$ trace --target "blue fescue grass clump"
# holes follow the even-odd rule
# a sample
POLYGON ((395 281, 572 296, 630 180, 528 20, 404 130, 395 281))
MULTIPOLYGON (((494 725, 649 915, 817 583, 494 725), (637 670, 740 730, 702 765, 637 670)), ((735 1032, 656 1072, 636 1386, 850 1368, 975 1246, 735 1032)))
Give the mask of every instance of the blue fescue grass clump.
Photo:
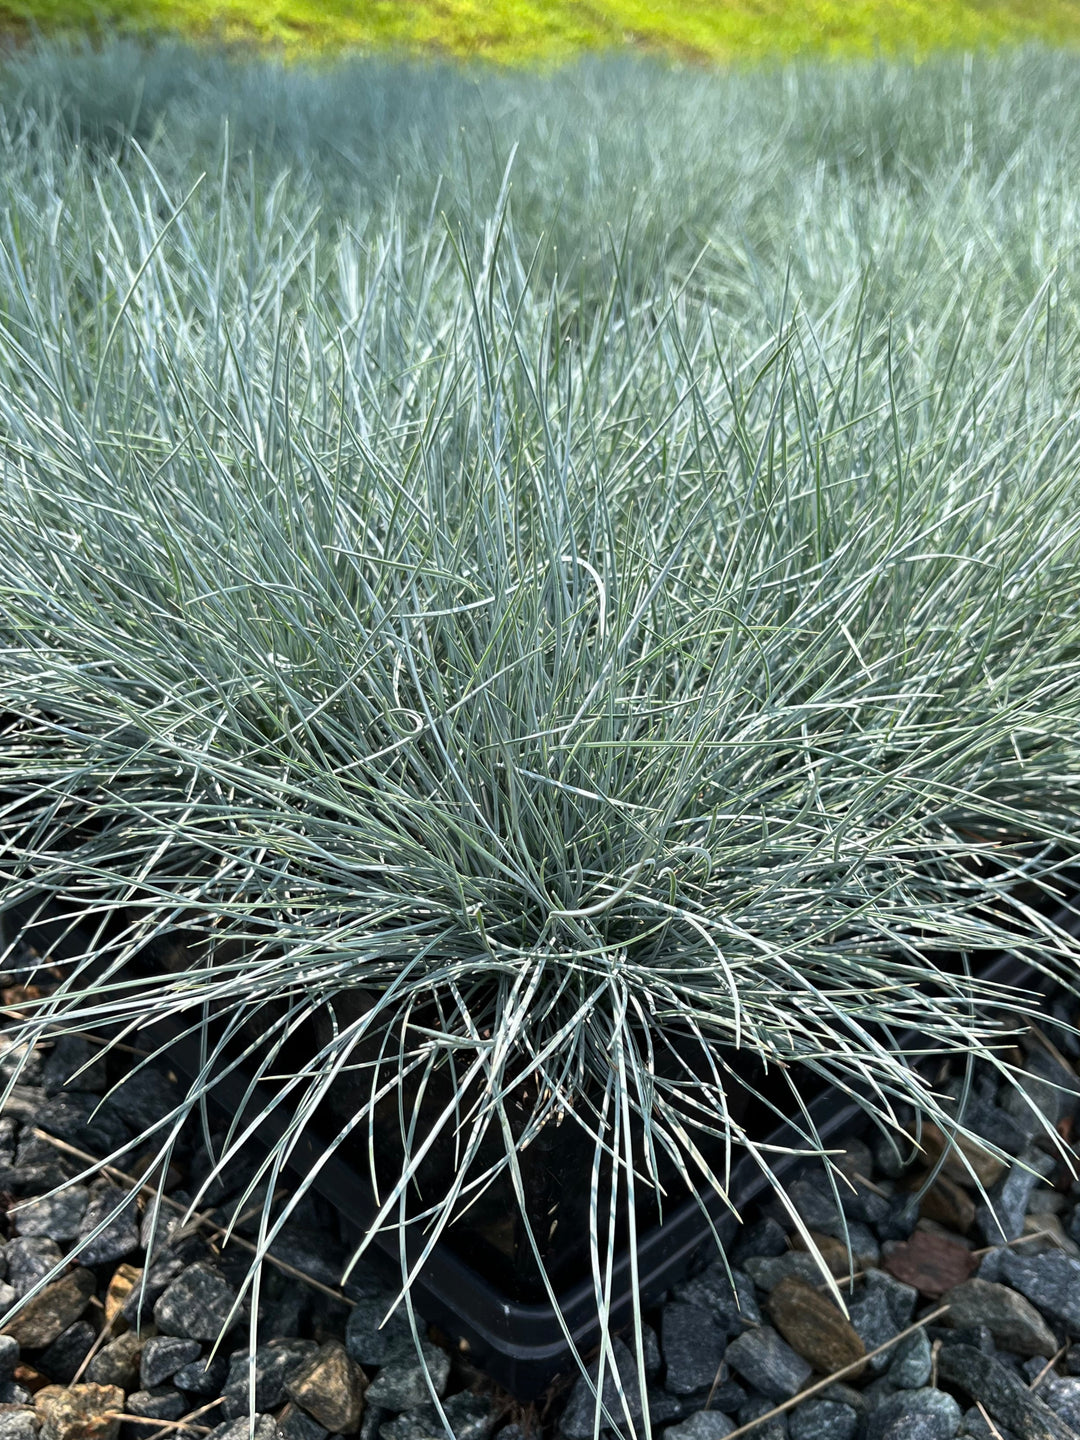
MULTIPOLYGON (((1053 895, 1080 842, 1080 556, 1076 213, 1073 61, 1029 55, 995 63, 994 109, 960 62, 924 92, 917 165, 903 138, 912 72, 792 73, 693 82, 712 108, 684 105, 667 77, 643 67, 632 103, 650 116, 657 165, 636 201, 625 133, 564 76, 523 89, 509 153, 486 130, 460 138, 441 179, 427 170, 352 180, 316 154, 277 174, 272 149, 239 157, 232 123, 192 149, 170 126, 88 147, 39 98, 3 115, 0 350, 0 873, 8 906, 52 896, 80 915, 119 919, 21 1027, 22 1038, 178 1015, 198 1029, 207 1007, 262 1034, 252 1058, 267 1075, 302 1022, 341 1015, 279 1092, 291 1124, 256 1180, 275 1174, 337 1075, 360 1087, 350 1135, 364 1145, 381 1097, 453 1074, 451 1104, 401 1122, 402 1173, 380 1190, 379 1224, 393 1228, 430 1145, 453 1136, 456 1173, 423 1220, 426 1244, 500 1176, 522 1195, 519 1154, 546 1126, 569 1121, 595 1146, 591 1249, 600 1310, 614 1209, 597 1181, 606 1156, 634 1218, 665 1158, 693 1185, 724 1191, 728 1172, 703 1157, 710 1136, 753 1149, 727 1102, 743 1056, 784 1075, 811 1153, 818 1147, 801 1099, 808 1075, 827 1076, 898 1135, 905 1106, 952 1127, 928 1080, 888 1037, 914 1026, 924 1052, 999 1059, 998 990, 977 978, 980 958, 1005 947, 1077 989, 1078 943, 1030 907, 1032 894, 1053 895), (876 122, 859 140, 834 136, 811 166, 808 115, 833 95, 876 122), (190 939, 190 969, 131 984, 123 962, 179 926, 190 939), (1062 87, 1012 140, 1010 112, 1033 74, 1062 87), (728 148, 708 149, 734 92, 754 99, 728 148), (594 157, 589 180, 559 170, 560 144, 594 157), (546 127, 552 93, 568 128, 556 143, 546 127)), ((304 1188, 261 1216, 265 1250, 304 1188)), ((237 1124, 219 1164, 230 1164, 246 1138, 237 1124)), ((180 1117, 164 1117, 156 1136, 166 1152, 180 1117)))

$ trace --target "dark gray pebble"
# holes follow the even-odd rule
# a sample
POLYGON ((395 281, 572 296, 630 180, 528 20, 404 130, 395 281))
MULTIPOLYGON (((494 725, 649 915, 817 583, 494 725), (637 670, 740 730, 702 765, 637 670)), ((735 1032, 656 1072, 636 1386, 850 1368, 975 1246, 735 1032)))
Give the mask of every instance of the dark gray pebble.
POLYGON ((217 1339, 236 1300, 236 1293, 220 1273, 209 1264, 198 1262, 185 1270, 165 1289, 154 1306, 154 1319, 160 1331, 181 1337, 203 1341, 213 1341, 217 1339))
POLYGON ((109 1185, 101 1188, 92 1194, 80 1227, 80 1237, 88 1237, 104 1221, 105 1227, 94 1239, 88 1239, 77 1251, 80 1264, 93 1265, 117 1262, 126 1258, 139 1248, 137 1197, 128 1191, 109 1185))
POLYGON ((126 1397, 126 1412, 137 1416, 165 1420, 176 1420, 186 1413, 189 1407, 187 1399, 172 1387, 153 1387, 155 1388, 133 1391, 126 1397))
POLYGON ((666 1440, 724 1440, 736 1426, 731 1417, 719 1411, 713 1410, 703 1410, 697 1412, 678 1424, 670 1427, 665 1431, 666 1440))
POLYGON ((392 1353, 400 1351, 404 1343, 413 1346, 412 1334, 403 1305, 386 1319, 393 1296, 382 1295, 358 1300, 349 1315, 345 1333, 345 1346, 350 1358, 362 1366, 383 1366, 392 1353))
MULTIPOLYGON (((579 1374, 559 1422, 559 1432, 569 1440, 592 1440, 596 1407, 594 1388, 599 1376, 598 1362, 594 1361, 588 1370, 589 1380, 579 1374)), ((612 1347, 627 1408, 635 1423, 642 1418, 642 1400, 635 1358, 623 1342, 615 1338, 612 1347)), ((615 1424, 625 1424, 624 1409, 608 1359, 601 1394, 602 1402, 615 1424)), ((601 1412, 601 1426, 606 1423, 601 1412)))
POLYGON ((433 1406, 412 1409, 380 1424, 378 1434, 381 1440, 446 1440, 445 1431, 433 1406))
POLYGON ((212 1360, 200 1359, 184 1366, 173 1375, 173 1382, 177 1387, 190 1393, 205 1398, 217 1397, 221 1392, 227 1377, 229 1366, 228 1357, 219 1353, 212 1360))
POLYGON ((69 1085, 80 1092, 101 1096, 107 1088, 106 1058, 100 1046, 92 1045, 83 1035, 69 1034, 58 1038, 45 1059, 42 1069, 42 1081, 47 1095, 52 1097, 69 1085))
POLYGON ((765 1396, 777 1401, 788 1399, 798 1391, 811 1374, 811 1366, 789 1346, 772 1327, 761 1325, 735 1338, 728 1346, 725 1358, 729 1367, 765 1396))
POLYGON ((1037 1394, 1068 1424, 1080 1432, 1080 1379, 1050 1375, 1041 1382, 1037 1394))
POLYGON ((392 1358, 384 1365, 366 1393, 366 1399, 371 1403, 392 1411, 404 1411, 423 1404, 431 1398, 425 1370, 437 1394, 441 1395, 445 1392, 450 1370, 450 1359, 446 1352, 425 1339, 422 1343, 422 1357, 417 1355, 414 1346, 392 1358))
POLYGON ((859 1427, 859 1416, 853 1408, 845 1403, 823 1399, 811 1399, 796 1407, 791 1413, 789 1421, 789 1433, 792 1440, 854 1440, 859 1427))
POLYGON ((478 1395, 463 1391, 442 1401, 443 1409, 453 1431, 455 1440, 487 1440, 492 1435, 499 1418, 499 1409, 490 1397, 478 1395))
POLYGON ((916 1390, 903 1391, 891 1397, 875 1408, 873 1413, 874 1433, 882 1440, 953 1440, 960 1428, 962 1412, 958 1403, 952 1396, 938 1389, 923 1388, 916 1390))
POLYGON ((36 1119, 36 1126, 55 1136, 103 1158, 116 1154, 117 1160, 130 1145, 132 1134, 128 1127, 116 1112, 103 1106, 99 1111, 100 1097, 85 1092, 65 1091, 44 1102, 36 1119))
POLYGON ((728 1335, 737 1335, 748 1326, 761 1323, 762 1316, 757 1302, 754 1284, 748 1275, 735 1268, 729 1273, 722 1260, 717 1260, 696 1276, 676 1286, 672 1292, 672 1298, 708 1311, 717 1325, 728 1335))
POLYGON ((15 1367, 19 1361, 20 1355, 20 1348, 18 1343, 13 1337, 6 1335, 0 1335, 0 1383, 9 1382, 13 1377, 15 1367))
POLYGON ((942 1347, 938 1354, 938 1378, 984 1405, 994 1420, 1005 1424, 1028 1440, 1075 1440, 1075 1433, 1039 1396, 1028 1389, 1020 1375, 997 1360, 967 1346, 942 1347))
POLYGON ((20 1298, 31 1290, 36 1283, 62 1262, 63 1255, 58 1244, 52 1239, 45 1237, 20 1236, 9 1241, 5 1248, 8 1282, 20 1298))
MULTIPOLYGON (((258 1347, 255 1352, 255 1409, 259 1412, 268 1412, 280 1406, 286 1398, 286 1381, 307 1362, 319 1347, 313 1339, 278 1338, 258 1347)), ((222 1392, 225 1397, 222 1413, 230 1419, 249 1413, 249 1351, 245 1348, 230 1355, 228 1373, 222 1392)))
POLYGON ((161 1335, 149 1338, 144 1344, 140 1359, 140 1384, 143 1389, 151 1389, 172 1378, 181 1369, 192 1364, 200 1355, 201 1347, 198 1341, 178 1337, 161 1335))
POLYGON ((68 1241, 77 1237, 89 1199, 89 1191, 85 1185, 72 1185, 52 1196, 33 1199, 12 1213, 11 1218, 18 1234, 24 1236, 46 1237, 56 1241, 68 1241))
POLYGON ((68 1327, 42 1352, 35 1367, 55 1383, 69 1386, 96 1340, 96 1331, 88 1321, 78 1320, 68 1327))
POLYGON ((296 1405, 290 1404, 278 1422, 278 1440, 324 1440, 329 1432, 315 1420, 296 1405))
POLYGON ((768 1216, 742 1230, 730 1253, 731 1264, 741 1266, 744 1260, 751 1257, 772 1258, 783 1254, 788 1250, 786 1230, 774 1217, 768 1216))
POLYGON ((1080 1333, 1080 1260, 1074 1260, 1057 1251, 1049 1251, 1041 1255, 1023 1256, 1011 1250, 1001 1250, 998 1262, 1002 1281, 1017 1290, 1046 1315, 1050 1321, 1062 1324, 1073 1334, 1080 1333))
POLYGON ((663 1353, 667 1364, 665 1388, 675 1395, 689 1395, 711 1384, 715 1379, 725 1351, 726 1339, 725 1331, 715 1324, 709 1312, 691 1304, 670 1303, 663 1308, 661 1332, 663 1353))
MULTIPOLYGON (((225 1422, 212 1429, 205 1440, 249 1440, 250 1433, 249 1417, 225 1422)), ((257 1414, 255 1418, 254 1431, 254 1440, 277 1440, 277 1426, 275 1418, 271 1415, 257 1414)))

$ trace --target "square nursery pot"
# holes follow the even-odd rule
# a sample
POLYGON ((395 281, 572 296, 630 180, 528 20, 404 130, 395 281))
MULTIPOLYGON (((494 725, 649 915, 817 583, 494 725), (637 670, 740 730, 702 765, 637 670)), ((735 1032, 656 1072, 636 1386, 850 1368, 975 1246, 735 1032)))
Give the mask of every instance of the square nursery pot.
MULTIPOLYGON (((493 1186, 483 1201, 451 1226, 426 1260, 412 1291, 418 1313, 467 1350, 471 1361, 523 1402, 537 1397, 555 1375, 574 1369, 569 1341, 540 1279, 508 1183, 493 1186)), ((589 1176, 592 1148, 577 1126, 551 1127, 522 1153, 523 1177, 533 1219, 555 1216, 558 1221, 544 1255, 564 1323, 579 1353, 585 1353, 598 1337, 599 1327, 587 1246, 589 1176)), ((712 1242, 703 1207, 726 1246, 733 1242, 738 1226, 714 1192, 702 1190, 700 1197, 669 1201, 661 1223, 638 1222, 637 1286, 644 1309, 685 1276, 695 1258, 712 1242)), ((346 1230, 360 1235, 375 1212, 364 1139, 343 1144, 320 1169, 315 1188, 338 1208, 346 1230)), ((809 1075, 802 1093, 823 1142, 832 1143, 864 1133, 869 1123, 861 1110, 825 1082, 809 1075)), ((350 1102, 347 1088, 306 1131, 290 1162, 295 1172, 306 1173, 338 1129, 350 1102)), ((201 1068, 198 1039, 180 1035, 181 1021, 161 1021, 141 1028, 142 1044, 167 1045, 169 1062, 190 1078, 201 1068)), ((743 1094, 732 1103, 747 1130, 772 1146, 799 1145, 799 1136, 760 1101, 743 1094)), ((62 963, 80 954, 79 931, 45 913, 26 932, 38 951, 62 963)), ((1003 953, 980 970, 983 978, 1043 992, 1049 1012, 1058 988, 1017 958, 1003 953)), ((767 1197, 768 1183, 750 1156, 733 1165, 729 1195, 742 1216, 767 1197)), ((631 1257, 627 1247, 615 1256, 610 1297, 610 1327, 616 1330, 632 1317, 631 1257)), ((133 976, 187 967, 182 939, 147 949, 129 968, 133 976)), ((217 1081, 211 1095, 232 1116, 242 1110, 249 1075, 241 1067, 217 1081)), ((378 1234, 375 1244, 396 1272, 401 1264, 397 1232, 378 1234)), ((0 913, 0 923, 12 935, 27 925, 28 905, 0 913)), ((773 1168, 778 1178, 789 1180, 806 1156, 777 1156, 773 1168)), ((285 1128, 273 1111, 260 1128, 260 1143, 272 1143, 285 1128)), ((788 1094, 758 1072, 753 1082, 778 1103, 788 1094)), ((1066 908, 1055 917, 1064 929, 1080 930, 1080 915, 1066 908)), ((918 1049, 919 1035, 910 1031, 896 1037, 898 1048, 918 1049)), ((448 1158, 436 1156, 430 1171, 436 1181, 445 1177, 448 1158)), ((410 1228, 407 1254, 419 1254, 419 1236, 410 1228)))

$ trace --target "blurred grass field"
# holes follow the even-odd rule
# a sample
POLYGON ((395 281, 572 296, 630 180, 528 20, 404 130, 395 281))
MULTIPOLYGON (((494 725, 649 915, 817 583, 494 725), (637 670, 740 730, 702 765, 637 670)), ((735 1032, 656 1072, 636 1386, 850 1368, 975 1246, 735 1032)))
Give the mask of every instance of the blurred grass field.
POLYGON ((12 38, 34 32, 118 30, 131 33, 161 31, 218 43, 256 44, 294 60, 351 49, 483 58, 500 64, 545 66, 584 52, 628 48, 690 61, 739 63, 811 52, 833 56, 924 54, 934 50, 994 48, 1004 43, 1035 40, 1058 45, 1075 44, 1080 34, 1080 0, 916 0, 681 0, 659 4, 643 0, 235 0, 221 5, 208 0, 7 0, 0 4, 0 25, 12 38))

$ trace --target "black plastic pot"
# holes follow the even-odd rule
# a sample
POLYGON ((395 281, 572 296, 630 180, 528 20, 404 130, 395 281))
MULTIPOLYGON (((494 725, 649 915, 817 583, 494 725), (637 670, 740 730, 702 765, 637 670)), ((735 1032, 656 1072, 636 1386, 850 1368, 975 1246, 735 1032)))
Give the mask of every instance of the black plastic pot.
MULTIPOLYGON (((481 1243, 471 1252, 468 1226, 458 1226, 452 1243, 440 1243, 427 1259, 412 1292, 418 1312, 467 1349, 471 1360, 522 1401, 537 1397, 554 1376, 574 1368, 569 1341, 550 1301, 518 1298, 510 1286, 493 1278, 481 1243)), ((710 1233, 697 1200, 689 1197, 639 1240, 637 1255, 637 1287, 645 1309, 683 1276, 710 1233)), ((337 1207, 347 1225, 359 1233, 374 1212, 367 1175, 349 1164, 344 1147, 322 1164, 315 1187, 337 1207)), ((826 1144, 857 1135, 869 1124, 861 1109, 819 1081, 812 1097, 804 1093, 820 1137, 826 1144)), ((558 1307, 575 1348, 584 1353, 599 1335, 592 1276, 583 1274, 558 1290, 558 1307)), ((139 1032, 157 1044, 167 1044, 171 1063, 191 1077, 200 1067, 198 1041, 178 1035, 180 1022, 163 1022, 139 1032)), ((745 1157, 734 1169, 730 1194, 736 1209, 745 1216, 764 1196, 768 1183, 751 1157, 745 1157)), ((631 1257, 626 1251, 615 1258, 608 1323, 615 1329, 632 1318, 631 1257)), ((987 979, 1046 992, 1046 980, 1020 961, 1006 954, 982 971, 987 979)), ((211 1094, 234 1115, 242 1104, 247 1077, 238 1072, 220 1079, 211 1094)), ((716 1195, 703 1194, 704 1205, 724 1242, 733 1240, 738 1225, 716 1195)), ((291 1159, 292 1169, 305 1174, 324 1151, 317 1135, 305 1134, 291 1159)), ((775 1146, 799 1145, 799 1138, 789 1126, 779 1125, 760 1137, 775 1146)), ((396 1271, 400 1263, 398 1234, 379 1235, 375 1242, 396 1271)), ((776 1156, 772 1164, 778 1179, 805 1163, 805 1157, 776 1156)), ((259 1131, 263 1142, 272 1144, 285 1126, 272 1112, 259 1131)), ((79 944, 70 934, 56 953, 60 960, 74 956, 79 944)), ((913 1031, 897 1038, 898 1047, 918 1049, 919 1037, 913 1031)), ((1059 922, 1075 930, 1078 916, 1064 911, 1059 922)), ((51 938, 45 929, 37 949, 59 940, 60 926, 51 938)), ((584 1177, 569 1176, 570 1189, 582 1190, 584 1177)), ((407 1242, 407 1250, 418 1254, 419 1238, 407 1242)))

